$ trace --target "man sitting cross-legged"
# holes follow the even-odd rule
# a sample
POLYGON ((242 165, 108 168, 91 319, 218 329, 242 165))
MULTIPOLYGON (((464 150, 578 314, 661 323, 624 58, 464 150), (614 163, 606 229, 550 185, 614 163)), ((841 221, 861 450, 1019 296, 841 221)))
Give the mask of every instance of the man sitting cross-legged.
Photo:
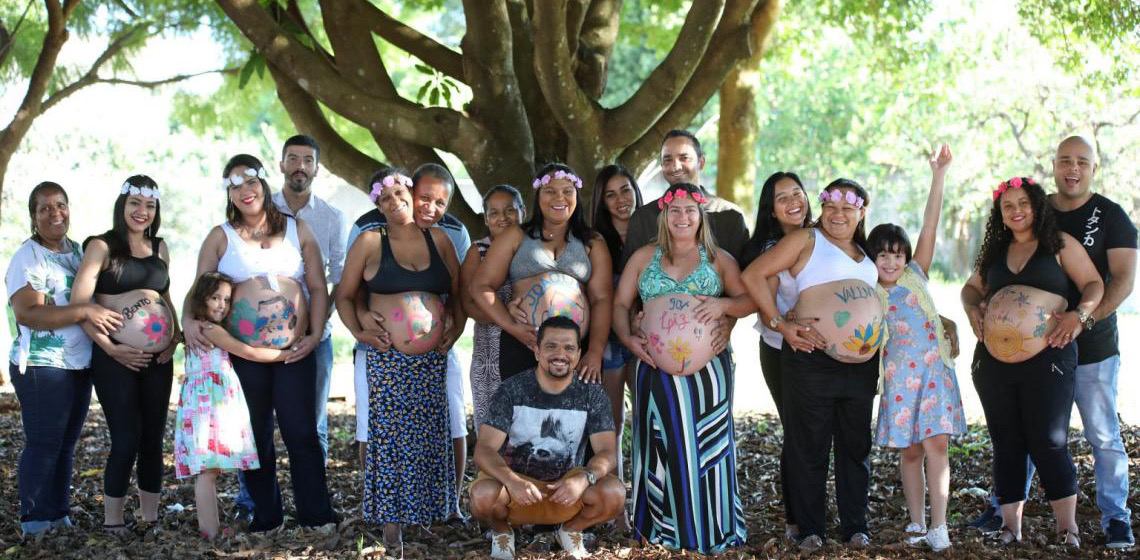
POLYGON ((486 421, 480 427, 474 455, 480 473, 469 489, 471 513, 493 529, 491 558, 513 559, 515 542, 512 526, 527 524, 562 524, 555 533, 561 546, 577 559, 588 555, 582 541, 582 530, 615 519, 625 506, 625 486, 614 474, 616 441, 610 403, 601 385, 583 383, 574 374, 580 355, 580 329, 571 319, 555 316, 544 321, 537 332, 537 367, 506 379, 493 396, 486 421), (582 467, 587 439, 595 455, 582 467))

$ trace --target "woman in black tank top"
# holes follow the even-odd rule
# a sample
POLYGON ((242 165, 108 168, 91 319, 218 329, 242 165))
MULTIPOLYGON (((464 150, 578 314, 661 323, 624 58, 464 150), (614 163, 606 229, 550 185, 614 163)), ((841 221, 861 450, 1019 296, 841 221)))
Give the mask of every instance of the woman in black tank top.
POLYGON ((367 522, 384 525, 383 537, 390 550, 400 547, 402 525, 411 523, 427 525, 447 518, 457 500, 446 386, 447 352, 466 320, 460 307, 457 255, 443 230, 437 228, 421 229, 414 223, 410 178, 392 169, 375 175, 370 182, 371 197, 388 221, 385 228, 361 233, 349 250, 337 296, 337 312, 357 340, 367 345, 368 429, 362 514, 367 522), (369 313, 383 316, 386 334, 363 329, 360 317, 369 313), (365 291, 365 304, 355 297, 365 291))
POLYGON ((1027 455, 1037 468, 1055 516, 1058 540, 1064 546, 1080 546, 1075 515, 1077 484, 1075 468, 1067 447, 1067 434, 1075 388, 1076 349, 1073 343, 1103 296, 1103 282, 1082 246, 1068 234, 1060 232, 1043 190, 1030 178, 1015 178, 999 184, 975 268, 962 291, 962 300, 978 343, 973 358, 973 381, 983 406, 993 446, 995 489, 1004 525, 998 539, 1005 543, 1021 540, 1021 513, 1025 498, 1027 455), (1067 301, 1071 282, 1080 289, 1080 301, 1067 301))
POLYGON ((125 327, 113 339, 87 324, 82 326, 94 342, 91 365, 93 382, 110 431, 111 446, 104 475, 104 529, 116 535, 125 534, 123 508, 132 471, 137 463, 137 479, 142 521, 155 522, 157 518, 163 468, 163 441, 173 375, 171 359, 179 338, 178 323, 169 295, 168 253, 165 243, 157 235, 161 221, 158 186, 147 176, 135 175, 122 184, 114 206, 113 227, 102 235, 87 239, 84 258, 76 275, 71 297, 73 302, 86 302, 94 296, 97 302, 123 313, 125 327))

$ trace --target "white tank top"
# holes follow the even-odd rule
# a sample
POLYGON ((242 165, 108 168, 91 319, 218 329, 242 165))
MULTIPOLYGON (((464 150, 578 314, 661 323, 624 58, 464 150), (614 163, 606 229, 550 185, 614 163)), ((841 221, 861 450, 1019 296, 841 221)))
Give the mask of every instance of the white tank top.
POLYGON ((287 216, 285 242, 270 248, 255 247, 245 242, 228 222, 221 226, 227 237, 227 248, 217 265, 217 271, 229 276, 239 283, 254 277, 265 276, 272 290, 279 291, 277 276, 283 276, 293 278, 303 286, 304 265, 297 233, 296 220, 287 216))
POLYGON ((873 259, 864 254, 864 260, 857 262, 835 245, 817 230, 813 227, 812 231, 815 241, 813 251, 807 263, 795 278, 797 294, 801 293, 810 287, 835 281, 849 279, 861 280, 874 288, 878 279, 878 272, 873 259))
MULTIPOLYGON (((797 283, 788 270, 783 270, 777 273, 778 286, 775 297, 778 312, 782 315, 794 308, 798 300, 797 283)), ((770 330, 759 318, 753 328, 761 333, 763 342, 774 348, 780 349, 783 341, 782 335, 778 331, 770 330)))

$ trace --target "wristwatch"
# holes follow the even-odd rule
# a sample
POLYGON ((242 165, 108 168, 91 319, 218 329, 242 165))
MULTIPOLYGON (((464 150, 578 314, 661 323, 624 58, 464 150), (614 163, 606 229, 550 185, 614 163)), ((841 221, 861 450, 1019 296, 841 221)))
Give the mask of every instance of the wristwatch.
POLYGON ((595 485, 597 481, 597 478, 595 474, 587 468, 583 468, 588 484, 591 486, 595 485))
POLYGON ((1095 320, 1092 316, 1092 314, 1079 309, 1077 309, 1078 316, 1081 324, 1084 330, 1090 330, 1095 323, 1095 320))
POLYGON ((779 325, 785 322, 785 318, 781 315, 776 315, 768 322, 770 330, 778 330, 779 325))

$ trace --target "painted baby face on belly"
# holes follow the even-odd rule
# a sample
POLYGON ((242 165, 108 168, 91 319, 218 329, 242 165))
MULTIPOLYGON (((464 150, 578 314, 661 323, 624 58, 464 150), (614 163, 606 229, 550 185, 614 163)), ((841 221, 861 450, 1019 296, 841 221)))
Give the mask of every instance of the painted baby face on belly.
POLYGON ((659 296, 645 303, 642 329, 648 338, 648 350, 660 370, 675 375, 689 375, 703 368, 714 356, 711 331, 720 322, 702 323, 694 316, 693 311, 701 302, 691 295, 678 293, 659 296))
POLYGON ((278 277, 278 291, 273 290, 265 278, 257 277, 235 285, 232 300, 232 310, 227 320, 226 328, 236 338, 254 347, 285 348, 303 335, 307 327, 307 305, 300 284, 290 278, 278 277))
POLYGON ((583 333, 588 332, 589 309, 588 301, 580 283, 571 276, 556 272, 547 272, 526 278, 514 283, 513 292, 522 308, 526 313, 530 324, 538 327, 546 319, 553 316, 564 316, 576 321, 583 333))
POLYGON ((370 294, 369 309, 379 313, 384 317, 384 324, 389 333, 392 344, 395 349, 407 355, 419 355, 437 349, 443 334, 444 303, 438 295, 427 292, 418 291, 396 294, 370 294))
POLYGON ((796 316, 803 319, 815 318, 809 325, 828 341, 828 346, 823 350, 828 356, 845 363, 861 363, 869 360, 876 354, 883 341, 884 325, 881 300, 873 287, 857 279, 847 279, 813 286, 800 294, 795 310, 796 316))
POLYGON ((983 323, 983 341, 987 349, 994 358, 1004 363, 1017 363, 1027 360, 1044 350, 1047 345, 1045 336, 1054 323, 1051 316, 1054 311, 1063 311, 1066 303, 1062 296, 1024 285, 1009 285, 989 296, 983 323))
POLYGON ((138 289, 115 295, 97 294, 96 302, 123 315, 123 327, 111 335, 112 339, 121 344, 125 344, 133 348, 150 352, 160 352, 169 346, 172 336, 172 315, 165 302, 155 290, 138 289))

